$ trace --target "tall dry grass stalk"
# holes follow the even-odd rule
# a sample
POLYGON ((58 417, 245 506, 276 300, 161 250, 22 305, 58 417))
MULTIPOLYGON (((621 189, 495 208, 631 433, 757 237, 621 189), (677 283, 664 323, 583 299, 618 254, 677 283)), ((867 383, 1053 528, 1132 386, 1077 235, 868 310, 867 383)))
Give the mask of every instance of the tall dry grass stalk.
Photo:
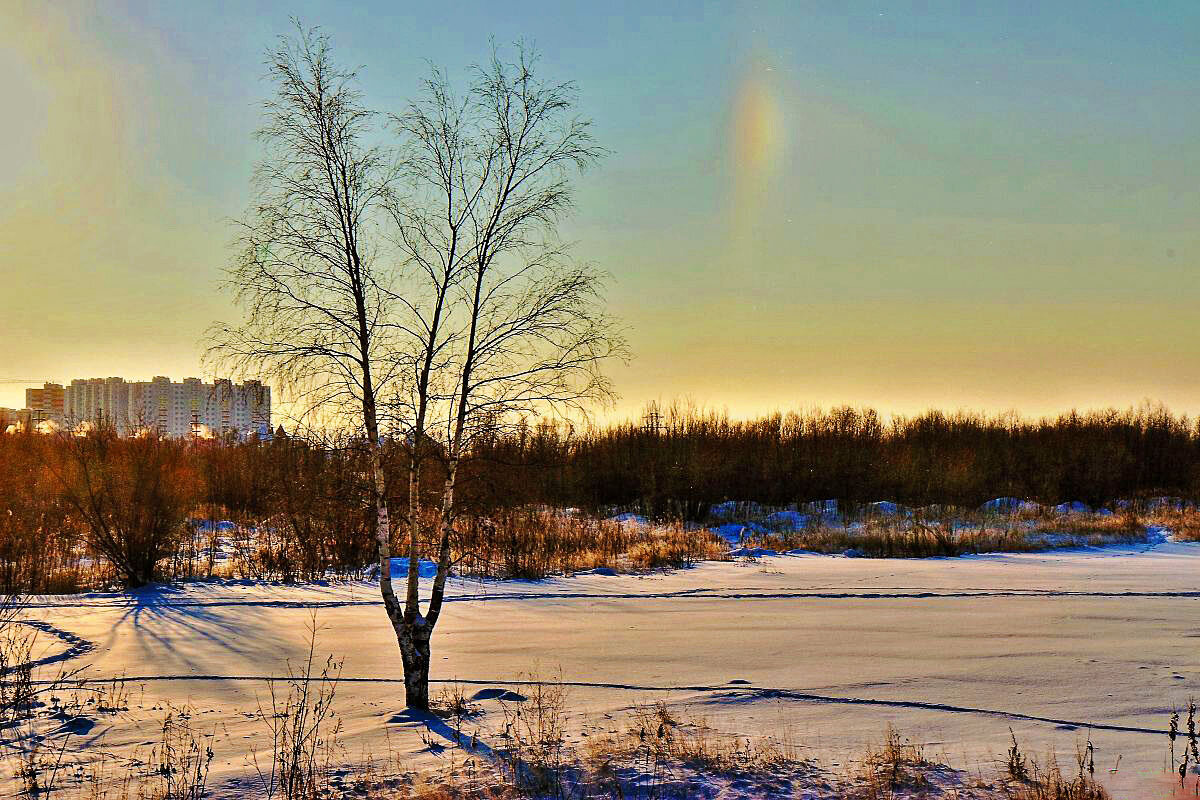
POLYGON ((281 682, 271 680, 268 685, 270 706, 259 704, 258 717, 270 733, 271 749, 264 764, 260 762, 258 753, 252 754, 263 797, 273 800, 316 800, 323 797, 334 765, 342 760, 341 742, 342 724, 333 707, 342 665, 331 656, 320 662, 316 656, 317 625, 315 615, 309 626, 309 647, 304 662, 281 682))

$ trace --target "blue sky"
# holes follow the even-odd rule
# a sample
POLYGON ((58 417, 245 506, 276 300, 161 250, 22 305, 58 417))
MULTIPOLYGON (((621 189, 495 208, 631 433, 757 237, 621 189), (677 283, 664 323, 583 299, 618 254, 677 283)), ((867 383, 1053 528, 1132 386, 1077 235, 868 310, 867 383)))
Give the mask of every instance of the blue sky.
MULTIPOLYGON (((737 413, 848 402, 908 413, 930 405, 1047 412, 1065 406, 1129 405, 1148 397, 1200 413, 1200 338, 1195 333, 1200 197, 1200 3, 520 3, 498 10, 496 4, 328 3, 18 3, 0 32, 6 106, 25 110, 0 135, 15 158, 0 171, 0 276, 11 290, 0 297, 1 374, 26 378, 196 373, 206 324, 234 313, 216 287, 236 218, 248 203, 264 50, 294 17, 326 28, 342 61, 360 65, 366 101, 383 112, 403 106, 431 60, 459 75, 497 44, 524 38, 538 45, 546 75, 574 82, 610 158, 578 182, 577 214, 564 229, 580 255, 613 273, 612 308, 628 322, 636 359, 613 373, 630 412, 648 400, 683 396, 737 413), (751 155, 738 149, 744 126, 765 132, 751 155)), ((0 384, 0 405, 20 404, 15 388, 0 384)))

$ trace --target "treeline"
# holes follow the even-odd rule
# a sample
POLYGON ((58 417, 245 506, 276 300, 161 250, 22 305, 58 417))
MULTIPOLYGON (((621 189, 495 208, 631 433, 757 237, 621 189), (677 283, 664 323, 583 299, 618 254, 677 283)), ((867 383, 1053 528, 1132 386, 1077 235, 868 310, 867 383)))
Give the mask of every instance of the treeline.
POLYGON ((331 572, 359 573, 374 560, 366 455, 359 443, 281 438, 270 442, 182 441, 147 435, 121 438, 111 427, 99 426, 82 435, 0 434, 0 590, 56 594, 114 582, 132 588, 154 581, 211 575, 220 571, 223 562, 235 557, 242 577, 315 578, 331 572))
POLYGON ((702 520, 713 503, 743 499, 777 505, 836 498, 845 509, 883 499, 913 505, 945 504, 972 507, 997 496, 1013 496, 1051 503, 1080 500, 1091 505, 1163 495, 1200 497, 1200 425, 1159 407, 1064 414, 1054 419, 1030 420, 1015 416, 931 411, 916 417, 885 419, 871 409, 840 408, 825 412, 775 414, 751 420, 734 420, 723 414, 651 406, 643 419, 577 434, 546 424, 485 441, 478 454, 497 464, 520 465, 506 491, 527 500, 557 505, 636 508, 650 515, 702 520))
MULTIPOLYGON (((361 576, 377 568, 369 450, 362 439, 342 437, 311 439, 277 436, 268 441, 178 440, 149 435, 121 437, 109 426, 98 426, 81 435, 24 433, 0 435, 0 590, 6 593, 66 593, 112 585, 135 588, 152 582, 214 576, 308 581, 334 575, 361 576)), ((476 576, 539 578, 551 573, 601 567, 651 568, 682 565, 719 554, 715 538, 686 532, 679 523, 648 530, 581 514, 563 514, 527 503, 528 493, 510 493, 505 487, 519 482, 519 474, 541 473, 540 465, 499 465, 487 459, 471 458, 461 465, 452 549, 456 571, 476 576)), ((388 504, 398 510, 392 552, 406 552, 398 538, 407 535, 408 454, 404 443, 392 440, 383 448, 388 504)), ((437 509, 447 472, 436 457, 427 463, 420 487, 427 509, 437 509)), ((419 549, 423 558, 435 557, 441 521, 432 513, 419 521, 419 549)))
MULTIPOLYGON (((972 507, 999 495, 1054 503, 1078 499, 1092 505, 1157 496, 1200 497, 1200 430, 1194 421, 1158 408, 1066 414, 1050 421, 935 412, 886 422, 874 411, 847 408, 738 421, 721 414, 652 407, 642 420, 581 431, 549 423, 500 428, 478 437, 460 471, 454 552, 461 572, 534 577, 550 569, 606 563, 636 548, 652 551, 641 560, 651 565, 696 558, 685 538, 653 542, 585 520, 631 509, 661 520, 704 522, 713 503, 746 499, 777 506, 836 498, 845 510, 877 500, 972 507), (542 509, 580 509, 574 515, 546 514, 542 509)), ((101 426, 82 436, 25 434, 0 435, 0 590, 57 593, 110 581, 136 587, 151 581, 217 574, 234 559, 241 577, 308 579, 334 573, 361 574, 375 562, 369 457, 363 442, 351 438, 315 440, 281 436, 269 441, 177 441, 148 436, 124 438, 101 426)), ((386 441, 383 461, 390 507, 408 508, 408 453, 403 438, 386 441)), ((421 477, 425 508, 436 509, 445 476, 434 451, 421 477)), ((436 540, 439 519, 420 520, 429 544, 436 540)))

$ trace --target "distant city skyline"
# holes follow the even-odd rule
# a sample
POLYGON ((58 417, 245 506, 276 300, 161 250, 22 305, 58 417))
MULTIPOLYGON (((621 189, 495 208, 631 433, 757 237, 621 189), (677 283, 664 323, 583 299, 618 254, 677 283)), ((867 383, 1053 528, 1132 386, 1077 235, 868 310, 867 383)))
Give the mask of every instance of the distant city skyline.
MULTIPOLYGON (((46 382, 40 387, 26 388, 24 408, 7 410, 20 412, 18 421, 21 425, 71 427, 107 421, 122 435, 132 434, 143 428, 155 428, 163 435, 175 438, 194 436, 206 437, 233 432, 242 435, 251 433, 268 434, 272 431, 271 389, 258 380, 245 380, 237 384, 229 379, 216 379, 208 383, 191 376, 177 382, 157 374, 150 380, 133 382, 117 376, 72 379, 69 383, 46 382)), ((1 431, 10 423, 6 419, 1 431)))
MULTIPOLYGON (((1149 400, 1200 415, 1200 231, 1195 222, 1200 203, 1200 3, 1045 3, 832 5, 814 2, 607 4, 530 2, 499 16, 480 0, 444 8, 371 1, 347 8, 313 0, 188 4, 122 0, 45 4, 16 0, 0 23, 0 93, 14 113, 0 132, 6 159, 0 194, 0 378, 68 379, 77 374, 200 375, 205 328, 239 313, 217 288, 237 219, 248 206, 264 84, 263 53, 295 16, 330 33, 340 62, 360 66, 365 103, 385 113, 402 109, 433 60, 461 81, 467 65, 524 36, 542 50, 544 75, 577 83, 583 110, 610 156, 580 180, 574 214, 562 230, 578 257, 612 273, 611 310, 628 324, 633 363, 608 370, 622 398, 614 417, 636 416, 647 401, 683 398, 737 415, 845 404, 908 414, 930 407, 1047 414, 1070 408, 1127 407, 1149 400)), ((0 383, 0 407, 22 406, 25 386, 0 383)))

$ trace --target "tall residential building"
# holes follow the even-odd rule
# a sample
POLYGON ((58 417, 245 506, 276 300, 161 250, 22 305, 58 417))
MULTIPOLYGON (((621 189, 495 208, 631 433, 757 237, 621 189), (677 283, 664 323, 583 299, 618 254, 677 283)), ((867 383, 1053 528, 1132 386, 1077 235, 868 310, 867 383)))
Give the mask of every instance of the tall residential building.
POLYGON ((63 421, 65 412, 64 403, 64 386, 52 383, 44 383, 43 388, 26 388, 26 407, 35 423, 48 420, 63 421))
POLYGON ((126 433, 129 421, 129 389, 131 385, 118 376, 108 378, 80 379, 73 380, 65 390, 63 419, 71 423, 105 421, 115 425, 121 433, 126 433))
POLYGON ((157 376, 148 382, 127 382, 120 378, 74 380, 66 390, 65 418, 69 425, 103 420, 114 425, 121 434, 128 434, 150 427, 170 437, 235 435, 268 434, 271 429, 270 388, 254 380, 236 384, 226 379, 207 384, 196 378, 188 378, 180 383, 163 376, 157 376))

